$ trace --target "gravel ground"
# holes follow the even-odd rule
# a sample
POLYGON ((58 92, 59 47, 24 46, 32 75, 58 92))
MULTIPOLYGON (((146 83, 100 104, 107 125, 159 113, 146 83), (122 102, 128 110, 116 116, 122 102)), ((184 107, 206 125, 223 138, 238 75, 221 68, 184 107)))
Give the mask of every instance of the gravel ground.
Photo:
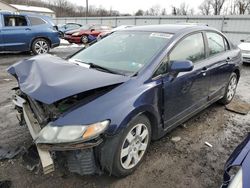
MULTIPOLYGON (((82 177, 75 174, 67 173, 63 170, 58 170, 48 175, 35 174, 26 170, 20 158, 0 162, 0 180, 12 180, 12 187, 42 187, 51 188, 59 187, 63 188, 74 187, 152 187, 183 188, 189 187, 196 188, 206 188, 219 187, 222 181, 223 167, 226 160, 235 147, 238 145, 250 130, 250 114, 246 115, 239 115, 225 110, 224 106, 218 104, 214 104, 179 127, 161 139, 152 143, 142 165, 131 175, 123 179, 119 179, 105 175, 86 176, 82 177), (171 141, 171 137, 180 137, 181 141, 175 142, 171 141), (214 146, 209 148, 203 143, 208 142, 214 146)), ((0 146, 7 147, 29 145, 32 141, 26 127, 19 127, 15 116, 15 112, 11 103, 11 88, 17 85, 15 80, 10 76, 5 71, 8 66, 22 59, 30 57, 30 54, 0 54, 0 146)), ((250 66, 243 66, 242 75, 238 88, 236 97, 250 103, 250 66)), ((59 48, 51 51, 51 53, 62 57, 72 54, 80 48, 59 48)))

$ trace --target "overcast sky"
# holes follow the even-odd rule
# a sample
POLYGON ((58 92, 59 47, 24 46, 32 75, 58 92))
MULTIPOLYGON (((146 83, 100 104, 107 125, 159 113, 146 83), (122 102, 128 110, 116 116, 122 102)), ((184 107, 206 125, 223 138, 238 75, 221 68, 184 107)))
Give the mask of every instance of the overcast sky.
MULTIPOLYGON (((186 2, 187 5, 189 5, 189 8, 194 8, 195 12, 197 12, 198 7, 202 2, 204 0, 185 0, 187 1, 181 0, 89 0, 89 5, 93 5, 97 7, 101 6, 107 9, 109 9, 112 7, 113 10, 117 10, 122 13, 128 13, 133 14, 139 9, 146 10, 153 6, 158 5, 162 8, 166 8, 168 14, 172 13, 171 12, 171 6, 173 5, 178 7, 182 2, 186 2)), ((79 5, 85 6, 85 4, 86 0, 69 0, 71 3, 79 5)))

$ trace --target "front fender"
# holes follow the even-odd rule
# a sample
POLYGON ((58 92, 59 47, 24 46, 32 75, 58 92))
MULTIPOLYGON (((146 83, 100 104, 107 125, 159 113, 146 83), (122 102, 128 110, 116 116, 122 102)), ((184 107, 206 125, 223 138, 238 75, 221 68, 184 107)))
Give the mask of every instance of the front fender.
POLYGON ((159 122, 160 120, 160 115, 161 95, 161 84, 156 82, 142 85, 140 84, 135 84, 134 80, 130 80, 125 83, 121 85, 104 95, 91 102, 72 111, 57 119, 53 124, 58 126, 69 125, 86 125, 109 119, 111 122, 106 132, 109 135, 113 135, 125 128, 128 123, 133 117, 138 115, 138 114, 146 112, 150 114, 159 122))

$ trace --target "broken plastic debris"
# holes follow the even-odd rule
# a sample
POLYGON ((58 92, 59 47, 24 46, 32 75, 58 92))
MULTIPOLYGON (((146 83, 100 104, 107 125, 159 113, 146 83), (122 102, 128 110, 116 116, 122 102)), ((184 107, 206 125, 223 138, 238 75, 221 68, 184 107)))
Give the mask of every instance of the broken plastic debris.
POLYGON ((39 170, 40 160, 37 150, 36 146, 35 145, 31 145, 27 150, 22 157, 23 161, 23 165, 25 166, 27 170, 32 171, 36 172, 35 173, 39 170))
POLYGON ((15 157, 20 153, 25 151, 25 148, 24 147, 8 148, 4 148, 0 146, 0 160, 9 159, 11 159, 15 157))
POLYGON ((176 137, 172 137, 171 140, 171 141, 175 142, 179 142, 181 139, 181 137, 177 136, 176 137))
POLYGON ((2 79, 5 81, 11 81, 11 79, 2 79))
POLYGON ((207 146, 212 148, 213 147, 210 143, 206 142, 205 141, 205 145, 207 145, 207 146))

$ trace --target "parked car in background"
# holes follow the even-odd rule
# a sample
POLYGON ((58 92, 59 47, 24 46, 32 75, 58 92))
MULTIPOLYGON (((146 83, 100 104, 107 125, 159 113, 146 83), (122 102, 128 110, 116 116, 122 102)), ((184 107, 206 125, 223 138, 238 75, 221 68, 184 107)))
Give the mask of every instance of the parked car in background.
POLYGON ((79 29, 66 32, 63 38, 71 43, 83 44, 87 44, 95 40, 96 40, 97 36, 102 32, 106 32, 111 30, 112 29, 110 26, 100 25, 96 24, 98 25, 85 25, 80 28, 79 29))
POLYGON ((55 160, 59 157, 63 157, 67 162, 67 166, 70 171, 82 174, 91 174, 105 170, 114 175, 119 177, 131 174, 141 163, 148 149, 151 140, 159 139, 171 130, 212 104, 218 101, 224 104, 230 103, 233 99, 240 76, 241 54, 240 49, 236 48, 222 33, 212 28, 201 26, 179 25, 152 25, 134 27, 115 32, 101 40, 81 50, 67 59, 63 59, 49 55, 39 56, 20 62, 9 67, 7 71, 17 79, 19 87, 15 87, 16 94, 13 101, 18 112, 19 120, 26 123, 39 151, 43 153, 40 158, 46 173, 54 169, 54 162, 50 155, 51 150, 55 160))
POLYGON ((237 46, 240 48, 242 52, 243 62, 246 63, 250 63, 250 36, 245 39, 241 40, 241 43, 237 46))
POLYGON ((231 155, 227 161, 224 168, 223 184, 222 184, 221 188, 249 188, 250 186, 250 180, 249 176, 250 172, 250 135, 248 132, 248 135, 241 144, 238 145, 238 146, 231 155))
POLYGON ((59 35, 62 39, 64 36, 65 32, 72 30, 79 29, 81 26, 82 28, 82 25, 77 23, 65 23, 67 24, 59 25, 58 26, 59 35))
POLYGON ((49 17, 33 14, 16 14, 8 12, 0 12, 0 51, 31 51, 35 54, 41 54, 49 52, 50 48, 54 47, 59 46, 60 42, 57 28, 49 17))
POLYGON ((99 34, 97 38, 99 40, 103 38, 116 31, 122 30, 128 28, 135 26, 133 25, 122 25, 120 26, 119 26, 111 30, 104 31, 99 34))

